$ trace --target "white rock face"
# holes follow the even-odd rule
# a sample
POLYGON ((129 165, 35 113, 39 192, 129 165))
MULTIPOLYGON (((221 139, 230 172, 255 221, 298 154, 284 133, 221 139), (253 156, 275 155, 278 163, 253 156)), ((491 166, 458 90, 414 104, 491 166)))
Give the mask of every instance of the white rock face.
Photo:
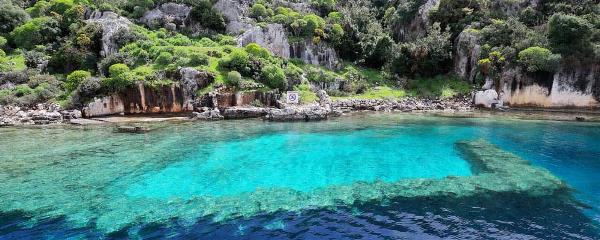
POLYGON ((120 46, 116 45, 115 36, 119 31, 125 31, 129 30, 132 23, 128 19, 117 14, 113 12, 108 11, 102 12, 96 11, 91 13, 87 21, 90 23, 97 23, 101 26, 103 31, 102 36, 102 47, 101 56, 104 57, 111 55, 118 52, 120 46))
POLYGON ((502 90, 505 94, 501 95, 501 100, 512 106, 558 107, 598 107, 600 105, 594 92, 594 87, 600 86, 600 67, 596 66, 590 67, 578 67, 574 69, 562 69, 553 74, 536 78, 526 72, 520 68, 513 68, 507 69, 503 72, 501 84, 502 90))
POLYGON ((95 98, 93 102, 90 103, 83 109, 82 114, 83 116, 88 118, 92 117, 103 116, 118 114, 124 114, 125 109, 124 108, 124 103, 120 96, 114 95, 110 95, 112 96, 108 96, 100 98, 95 98))
POLYGON ((268 48, 274 55, 288 59, 290 56, 290 45, 285 30, 281 24, 267 24, 266 28, 262 28, 258 26, 253 27, 249 29, 237 38, 238 45, 241 47, 245 46, 251 43, 256 43, 263 47, 268 48))
POLYGON ((454 61, 454 72, 459 76, 473 83, 477 74, 477 67, 479 56, 481 52, 481 47, 479 44, 480 37, 478 33, 473 30, 467 28, 461 32, 457 38, 456 43, 457 49, 454 61))
POLYGON ((499 96, 497 92, 495 90, 489 89, 490 90, 480 91, 476 92, 474 100, 474 104, 477 106, 481 106, 487 108, 498 107, 502 105, 500 101, 499 100, 499 96))
POLYGON ((139 21, 151 28, 163 27, 170 23, 177 25, 175 26, 181 28, 185 27, 185 23, 191 11, 191 7, 183 4, 171 3, 165 3, 158 7, 145 13, 143 17, 139 21))
POLYGON ((305 40, 307 41, 292 44, 290 50, 290 57, 302 59, 306 64, 320 65, 325 67, 329 69, 335 69, 339 68, 340 62, 338 58, 337 54, 334 49, 322 43, 320 44, 315 44, 309 39, 305 40))
POLYGON ((241 0, 218 0, 213 6, 214 8, 225 16, 228 21, 226 28, 227 33, 234 34, 236 35, 253 27, 251 23, 251 19, 249 19, 247 14, 249 6, 249 1, 241 0))

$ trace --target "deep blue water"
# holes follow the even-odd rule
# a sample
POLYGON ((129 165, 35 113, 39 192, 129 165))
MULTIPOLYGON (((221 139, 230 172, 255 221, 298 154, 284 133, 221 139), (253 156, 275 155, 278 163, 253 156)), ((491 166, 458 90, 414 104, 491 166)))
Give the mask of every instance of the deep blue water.
MULTIPOLYGON (((309 209, 298 212, 284 212, 216 222, 209 217, 190 224, 178 219, 152 224, 133 224, 120 231, 105 235, 93 226, 75 227, 64 217, 41 218, 33 224, 28 220, 36 217, 34 213, 14 211, 0 213, 0 239, 76 239, 80 238, 205 239, 600 239, 600 124, 595 123, 449 118, 428 116, 376 114, 350 117, 317 123, 264 123, 260 121, 233 121, 218 123, 185 123, 163 126, 145 135, 127 136, 113 134, 111 128, 77 129, 0 129, 0 160, 28 159, 27 152, 38 148, 47 151, 49 156, 74 160, 93 159, 86 163, 88 167, 97 162, 98 154, 109 159, 146 158, 164 158, 145 171, 146 165, 136 165, 141 171, 112 181, 115 186, 124 186, 123 193, 131 197, 166 199, 173 197, 185 198, 195 194, 230 195, 264 186, 278 187, 278 180, 288 179, 281 184, 304 192, 323 185, 342 184, 355 180, 370 181, 381 179, 387 181, 415 177, 441 177, 449 175, 466 175, 471 174, 452 148, 455 141, 483 138, 530 161, 535 165, 546 168, 573 187, 575 198, 588 207, 555 198, 531 198, 516 194, 498 194, 491 196, 451 199, 433 198, 401 199, 325 209, 309 209), (278 162, 267 162, 266 166, 253 166, 255 171, 239 171, 266 157, 260 154, 271 148, 296 149, 291 154, 281 151, 268 159, 282 159, 287 165, 272 166, 278 162), (83 156, 67 153, 74 150, 54 151, 49 148, 86 141, 100 149, 83 156), (205 184, 204 175, 215 172, 220 163, 228 163, 222 166, 227 176, 217 187, 205 184), (102 142, 88 138, 59 138, 65 134, 102 136, 102 142), (293 165, 285 176, 278 176, 272 172, 293 165), (119 154, 119 147, 145 150, 119 154), (320 157, 329 160, 325 163, 306 164, 320 157), (391 173, 385 170, 390 166, 405 170, 391 173), (173 152, 164 156, 162 151, 153 152, 157 147, 173 152), (351 162, 357 156, 371 161, 351 162), (297 169, 312 169, 310 173, 298 173, 297 169), (348 169, 353 167, 359 170, 343 174, 348 169), (304 161, 296 162, 294 156, 300 156, 304 161), (234 162, 238 167, 228 169, 234 162), (301 181, 303 176, 312 181, 301 181), (329 178, 328 172, 337 173, 329 178), (201 162, 205 158, 213 161, 201 162), (366 166, 356 167, 364 162, 366 166)), ((14 186, 0 183, 2 188, 14 186)))

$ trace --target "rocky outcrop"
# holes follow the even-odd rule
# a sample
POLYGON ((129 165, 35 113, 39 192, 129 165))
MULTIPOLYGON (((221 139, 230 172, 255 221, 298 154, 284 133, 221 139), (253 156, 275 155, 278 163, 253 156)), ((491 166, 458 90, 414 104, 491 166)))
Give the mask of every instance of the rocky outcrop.
POLYGON ((599 87, 600 85, 600 67, 596 65, 590 66, 581 66, 570 68, 564 67, 555 73, 529 73, 519 67, 504 69, 501 79, 501 100, 511 106, 555 107, 581 107, 592 108, 599 107, 600 95, 599 87))
POLYGON ((222 112, 223 117, 226 119, 238 119, 257 118, 264 117, 269 112, 269 108, 255 107, 228 107, 230 108, 225 108, 222 112))
POLYGON ((239 46, 245 46, 251 43, 256 43, 268 49, 275 55, 286 59, 291 58, 297 58, 308 64, 319 65, 324 66, 330 69, 335 69, 339 68, 340 64, 337 54, 334 49, 323 43, 315 44, 309 39, 299 42, 289 43, 286 31, 281 24, 268 24, 264 27, 256 26, 250 28, 238 37, 237 40, 239 46))
POLYGON ((333 101, 332 104, 332 108, 340 110, 344 112, 359 111, 387 111, 385 112, 396 111, 408 112, 415 111, 468 111, 472 109, 472 99, 469 97, 460 97, 448 99, 422 99, 411 97, 408 97, 396 100, 370 99, 348 99, 333 101))
POLYGON ((186 21, 191 11, 191 7, 183 4, 173 3, 165 3, 150 11, 146 12, 142 18, 140 18, 140 22, 151 28, 157 28, 164 27, 168 29, 171 28, 170 25, 176 28, 171 30, 182 29, 186 27, 186 21))
POLYGON ((226 28, 227 33, 236 35, 241 33, 244 31, 253 27, 247 13, 251 1, 243 0, 218 0, 213 6, 215 9, 225 16, 228 22, 226 28))
POLYGON ((80 117, 81 113, 77 110, 67 111, 60 111, 60 106, 53 104, 38 104, 37 106, 31 109, 26 109, 15 106, 0 106, 0 127, 4 126, 25 125, 41 125, 62 123, 64 121, 80 117))
POLYGON ((334 116, 338 116, 342 113, 337 110, 334 110, 331 106, 331 101, 329 97, 325 91, 321 90, 316 92, 319 99, 319 103, 317 104, 302 105, 300 106, 285 104, 281 104, 283 108, 281 109, 270 109, 268 113, 264 118, 265 120, 272 121, 284 122, 291 121, 315 121, 328 119, 330 117, 334 116))
POLYGON ((431 10, 437 8, 439 5, 440 0, 427 0, 420 6, 415 14, 414 18, 406 23, 396 25, 393 29, 394 33, 394 37, 399 41, 411 41, 423 37, 427 35, 427 29, 431 24, 429 20, 429 14, 431 10))
POLYGON ((179 75, 180 83, 184 101, 183 106, 184 109, 193 109, 197 91, 204 88, 208 86, 214 82, 215 78, 214 74, 206 71, 200 71, 193 68, 183 68, 179 70, 180 77, 179 75))
POLYGON ((336 53, 335 50, 324 43, 314 44, 311 39, 307 39, 307 40, 290 44, 290 52, 289 56, 292 58, 298 58, 303 60, 306 64, 320 65, 325 67, 329 69, 338 69, 340 66, 340 62, 336 53))
POLYGON ((461 32, 457 38, 455 43, 456 49, 454 60, 454 73, 474 84, 475 78, 477 75, 477 67, 478 61, 480 57, 481 51, 481 47, 479 43, 481 37, 477 31, 473 29, 467 28, 461 32))
POLYGON ((251 28, 246 31, 237 38, 238 45, 242 47, 247 45, 251 43, 256 43, 263 47, 268 48, 274 55, 288 59, 290 56, 290 45, 288 41, 284 27, 280 24, 267 24, 264 28, 257 26, 251 28))
POLYGON ((117 43, 117 38, 122 31, 129 31, 131 24, 133 23, 126 18, 119 15, 113 12, 107 11, 102 12, 98 11, 95 11, 90 13, 86 21, 89 23, 95 23, 100 25, 102 29, 102 45, 101 56, 104 57, 117 53, 120 47, 117 43))
POLYGON ((240 106, 259 105, 269 107, 277 105, 277 100, 281 95, 275 91, 246 91, 234 92, 225 88, 221 88, 199 97, 195 102, 194 107, 197 109, 204 107, 225 109, 231 107, 240 106))
POLYGON ((192 118, 192 119, 196 120, 215 121, 219 120, 223 120, 224 118, 220 113, 219 109, 215 108, 211 109, 206 107, 203 107, 200 112, 194 112, 192 118))

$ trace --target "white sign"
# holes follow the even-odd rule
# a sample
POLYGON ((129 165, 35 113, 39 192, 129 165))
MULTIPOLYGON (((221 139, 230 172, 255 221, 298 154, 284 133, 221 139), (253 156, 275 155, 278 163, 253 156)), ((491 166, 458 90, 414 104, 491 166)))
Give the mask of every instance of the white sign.
POLYGON ((294 91, 288 91, 287 94, 287 103, 290 104, 298 104, 299 102, 299 97, 300 97, 298 92, 294 91))

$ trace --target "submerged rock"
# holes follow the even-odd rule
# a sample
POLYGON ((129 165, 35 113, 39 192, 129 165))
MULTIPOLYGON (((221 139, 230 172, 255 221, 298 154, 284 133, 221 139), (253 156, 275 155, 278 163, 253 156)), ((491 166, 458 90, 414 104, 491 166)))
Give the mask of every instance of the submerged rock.
POLYGON ((117 132, 122 133, 145 133, 150 131, 150 129, 145 127, 135 126, 120 126, 118 127, 117 128, 117 132))

